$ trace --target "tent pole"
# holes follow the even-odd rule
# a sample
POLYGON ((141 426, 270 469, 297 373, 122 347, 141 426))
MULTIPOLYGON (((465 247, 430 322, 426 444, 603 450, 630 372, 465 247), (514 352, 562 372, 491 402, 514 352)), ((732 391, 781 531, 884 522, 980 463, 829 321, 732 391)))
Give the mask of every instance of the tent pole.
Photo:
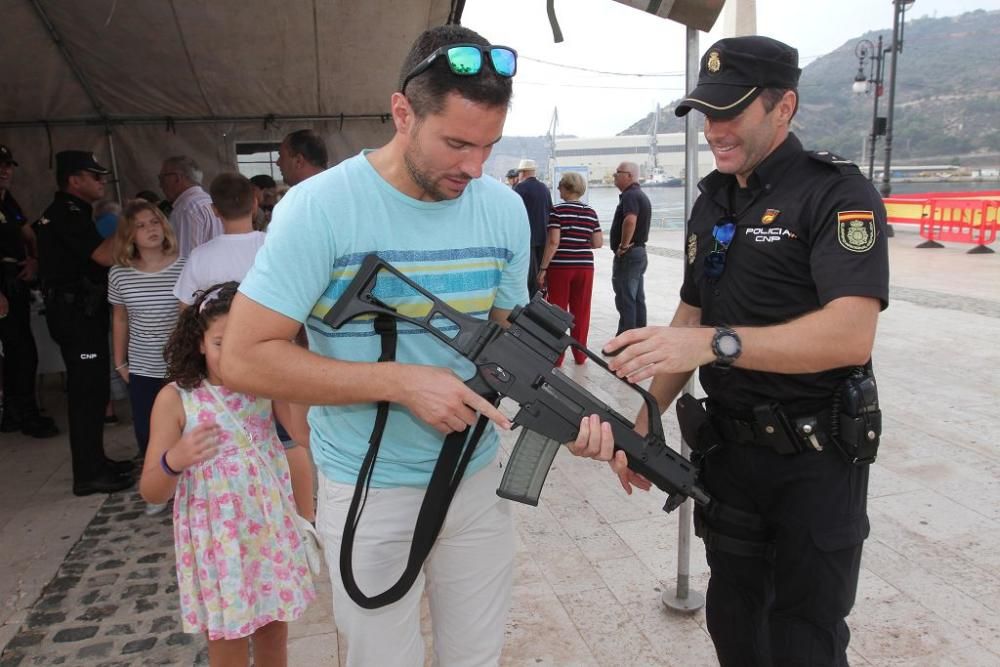
POLYGON ((107 124, 106 129, 106 136, 110 155, 111 169, 113 177, 117 200, 120 204, 124 204, 121 189, 121 180, 118 171, 118 165, 113 134, 111 126, 107 124))
POLYGON ((106 126, 189 124, 257 123, 265 121, 318 122, 349 120, 377 120, 384 123, 391 121, 390 113, 363 113, 361 114, 329 114, 226 116, 193 116, 189 117, 143 116, 118 117, 105 115, 98 117, 82 117, 47 120, 15 121, 0 121, 0 128, 49 127, 71 127, 101 125, 106 126))

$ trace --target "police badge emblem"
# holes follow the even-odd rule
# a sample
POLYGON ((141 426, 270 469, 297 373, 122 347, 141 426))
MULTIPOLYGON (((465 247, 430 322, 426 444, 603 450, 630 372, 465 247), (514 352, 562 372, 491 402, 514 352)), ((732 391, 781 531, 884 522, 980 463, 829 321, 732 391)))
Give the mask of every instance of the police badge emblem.
POLYGON ((721 68, 721 61, 719 53, 716 51, 711 51, 708 55, 706 63, 706 69, 713 74, 717 73, 721 68))
POLYGON ((876 239, 876 232, 874 215, 873 211, 841 211, 837 213, 838 223, 838 241, 846 250, 859 253, 869 251, 873 246, 876 239))
POLYGON ((692 233, 688 238, 687 243, 687 261, 689 265, 694 264, 697 253, 697 235, 692 233))
POLYGON ((776 209, 767 209, 764 213, 761 218, 761 225, 768 225, 774 222, 780 214, 780 210, 776 209))

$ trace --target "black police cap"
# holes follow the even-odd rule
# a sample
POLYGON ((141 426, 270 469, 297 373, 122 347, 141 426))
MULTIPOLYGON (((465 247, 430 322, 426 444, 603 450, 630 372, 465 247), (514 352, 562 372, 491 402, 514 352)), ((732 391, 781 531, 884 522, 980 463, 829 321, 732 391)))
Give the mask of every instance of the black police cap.
POLYGON ((58 175, 70 175, 82 171, 89 171, 98 174, 108 174, 109 170, 100 165, 92 152, 76 150, 67 150, 56 153, 56 170, 58 175))
POLYGON ((0 144, 0 163, 9 163, 15 166, 19 166, 17 162, 14 160, 13 155, 9 148, 6 145, 0 144))
POLYGON ((796 49, 771 38, 759 36, 749 36, 723 39, 712 45, 702 57, 697 87, 674 108, 676 116, 684 116, 692 107, 711 117, 722 118, 733 118, 753 102, 764 88, 796 89, 801 71, 798 66, 798 53, 796 49))

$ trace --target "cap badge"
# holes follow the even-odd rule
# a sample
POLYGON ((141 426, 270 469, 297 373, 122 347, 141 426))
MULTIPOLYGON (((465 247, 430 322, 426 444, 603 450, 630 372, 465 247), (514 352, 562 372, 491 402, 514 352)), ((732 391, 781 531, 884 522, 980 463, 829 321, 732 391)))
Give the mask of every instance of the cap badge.
POLYGON ((761 224, 768 225, 774 222, 780 214, 780 210, 776 209, 767 209, 764 213, 761 218, 761 224))
POLYGON ((708 58, 706 64, 706 68, 710 73, 714 74, 720 71, 721 67, 721 62, 719 52, 715 51, 711 51, 708 55, 708 58))

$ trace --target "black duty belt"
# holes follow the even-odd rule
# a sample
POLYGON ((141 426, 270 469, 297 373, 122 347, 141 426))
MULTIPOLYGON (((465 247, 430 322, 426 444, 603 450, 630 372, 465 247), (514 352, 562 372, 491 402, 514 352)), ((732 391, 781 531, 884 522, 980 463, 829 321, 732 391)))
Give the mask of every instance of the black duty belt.
POLYGON ((779 404, 755 406, 752 416, 736 417, 716 407, 708 406, 709 419, 717 434, 724 442, 738 445, 768 448, 783 456, 812 450, 821 451, 830 441, 830 416, 824 413, 795 415, 787 414, 779 404))

